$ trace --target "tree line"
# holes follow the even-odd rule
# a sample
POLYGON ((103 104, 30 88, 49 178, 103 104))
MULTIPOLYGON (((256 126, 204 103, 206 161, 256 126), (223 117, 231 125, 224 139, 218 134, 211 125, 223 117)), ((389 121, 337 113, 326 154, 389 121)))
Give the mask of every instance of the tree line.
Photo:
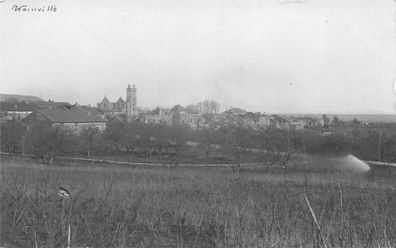
POLYGON ((233 127, 214 129, 191 130, 186 126, 170 126, 154 124, 147 124, 137 121, 128 121, 124 119, 110 118, 107 123, 106 129, 102 132, 93 128, 84 129, 78 133, 44 125, 37 125, 27 128, 19 120, 14 120, 1 124, 1 148, 2 152, 27 153, 34 154, 38 157, 54 157, 58 155, 79 156, 117 156, 150 160, 157 160, 166 159, 174 161, 239 163, 244 162, 259 162, 264 160, 280 158, 277 154, 288 153, 298 153, 332 155, 339 155, 352 154, 362 159, 369 160, 396 161, 396 125, 389 125, 383 129, 365 128, 351 128, 325 135, 311 130, 284 130, 272 128, 261 130, 255 130, 238 127, 233 127))

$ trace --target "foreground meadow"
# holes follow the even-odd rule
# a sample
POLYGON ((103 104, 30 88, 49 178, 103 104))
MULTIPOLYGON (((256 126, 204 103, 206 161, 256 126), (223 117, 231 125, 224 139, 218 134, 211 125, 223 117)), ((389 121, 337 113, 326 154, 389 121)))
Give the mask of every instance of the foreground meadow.
POLYGON ((40 166, 31 162, 1 161, 1 245, 15 247, 67 247, 69 223, 71 228, 70 247, 326 247, 396 247, 396 180, 392 171, 371 170, 363 173, 292 169, 286 172, 278 168, 260 168, 242 169, 237 173, 228 168, 130 168, 110 166, 83 166, 79 167, 53 166, 40 166), (71 195, 67 200, 56 194, 59 186, 67 189, 71 195), (312 214, 316 217, 319 227, 315 223, 312 214), (309 211, 308 200, 313 212, 309 211))

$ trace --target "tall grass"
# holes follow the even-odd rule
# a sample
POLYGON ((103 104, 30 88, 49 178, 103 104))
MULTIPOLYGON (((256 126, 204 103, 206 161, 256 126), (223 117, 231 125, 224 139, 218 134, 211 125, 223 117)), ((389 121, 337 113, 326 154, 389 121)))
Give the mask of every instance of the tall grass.
POLYGON ((275 169, 257 170, 245 170, 235 173, 228 168, 147 168, 93 167, 43 167, 30 163, 15 163, 2 161, 1 170, 1 246, 9 245, 17 247, 67 247, 67 226, 71 223, 71 247, 323 247, 325 243, 327 247, 396 247, 396 183, 394 178, 383 175, 336 173, 313 171, 291 170, 287 172, 275 169), (308 198, 321 230, 322 241, 303 195, 308 198), (58 187, 65 187, 71 194, 71 198, 63 199, 56 194, 58 187))

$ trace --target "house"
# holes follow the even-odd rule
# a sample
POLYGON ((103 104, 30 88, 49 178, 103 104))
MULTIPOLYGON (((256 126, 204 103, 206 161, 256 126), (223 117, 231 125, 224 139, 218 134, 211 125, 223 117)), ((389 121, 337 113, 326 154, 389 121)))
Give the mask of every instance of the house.
POLYGON ((243 115, 244 125, 244 126, 258 130, 259 128, 264 129, 269 127, 271 123, 271 119, 270 116, 265 115, 258 112, 257 113, 247 112, 243 115))
POLYGON ((138 119, 141 121, 147 124, 159 124, 161 123, 161 119, 159 115, 157 114, 144 114, 140 113, 138 119))
POLYGON ((300 130, 304 129, 306 124, 305 123, 303 120, 296 119, 294 118, 290 118, 289 120, 293 126, 296 130, 300 130))
POLYGON ((202 114, 196 112, 195 109, 190 107, 186 108, 180 105, 176 105, 170 109, 164 109, 158 108, 146 114, 142 114, 138 117, 146 123, 163 123, 169 126, 174 125, 188 125, 191 129, 195 130, 199 129, 201 124, 204 124, 204 119, 202 114))
POLYGON ((59 102, 49 101, 47 102, 43 101, 29 102, 21 101, 23 102, 8 101, 0 102, 0 106, 1 120, 6 120, 17 119, 22 120, 34 111, 41 109, 69 109, 73 106, 69 103, 65 102, 59 102))
POLYGON ((46 101, 40 102, 36 102, 35 104, 39 107, 36 109, 70 109, 74 106, 77 106, 77 102, 75 105, 73 105, 67 102, 57 102, 49 100, 50 101, 44 102, 46 101))
POLYGON ((244 115, 243 122, 244 120, 244 126, 254 129, 256 129, 260 126, 258 126, 259 122, 259 119, 257 115, 251 112, 246 112, 244 115))
POLYGON ((157 124, 165 124, 169 126, 172 125, 172 121, 173 117, 171 112, 167 109, 157 108, 151 111, 147 110, 148 111, 140 111, 138 118, 141 122, 148 124, 150 123, 157 124))
POLYGON ((259 123, 258 124, 260 128, 266 128, 270 126, 271 120, 270 116, 264 115, 260 115, 259 119, 259 123))
POLYGON ((23 121, 28 127, 41 123, 46 124, 53 127, 58 127, 75 132, 80 132, 84 129, 89 127, 96 128, 102 132, 106 127, 106 121, 103 115, 98 114, 98 112, 81 108, 77 108, 65 109, 44 109, 36 110, 25 118, 23 121))
POLYGON ((211 128, 216 130, 223 126, 224 126, 224 122, 223 115, 221 114, 215 113, 213 114, 203 114, 202 117, 202 123, 200 123, 200 128, 203 129, 207 129, 211 128))
POLYGON ((181 120, 180 114, 181 112, 185 112, 187 110, 184 107, 178 104, 177 104, 169 110, 169 112, 171 116, 171 125, 179 125, 181 124, 181 120))
POLYGON ((159 124, 161 123, 161 119, 160 112, 159 108, 156 109, 152 111, 140 111, 138 118, 138 119, 144 123, 148 124, 152 123, 155 124, 159 124))
POLYGON ((160 122, 166 124, 166 125, 171 126, 172 124, 173 116, 170 110, 168 109, 158 108, 158 114, 160 117, 160 122))
POLYGON ((293 117, 291 118, 292 124, 296 126, 296 129, 299 129, 311 127, 316 127, 321 126, 320 122, 317 120, 313 118, 309 117, 293 117))
POLYGON ((203 118, 201 114, 189 113, 185 111, 183 111, 179 113, 179 124, 182 125, 187 125, 193 130, 199 130, 200 126, 200 123, 202 123, 204 119, 203 118))
POLYGON ((292 125, 291 121, 284 117, 282 117, 278 115, 272 115, 270 119, 270 126, 274 128, 281 129, 289 129, 293 127, 293 123, 292 125))
POLYGON ((231 108, 223 112, 224 114, 233 115, 243 115, 248 111, 238 108, 231 108))
POLYGON ((18 119, 20 120, 24 118, 30 114, 36 109, 39 107, 34 103, 18 102, 0 102, 0 106, 1 120, 5 120, 18 119))

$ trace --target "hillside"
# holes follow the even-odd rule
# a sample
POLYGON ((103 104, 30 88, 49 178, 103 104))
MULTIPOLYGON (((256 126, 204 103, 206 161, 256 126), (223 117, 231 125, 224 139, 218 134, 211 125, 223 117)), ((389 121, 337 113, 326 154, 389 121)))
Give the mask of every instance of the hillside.
POLYGON ((44 100, 40 98, 35 96, 26 95, 22 95, 6 94, 0 94, 0 100, 2 101, 15 102, 19 102, 23 101, 28 102, 38 101, 42 101, 44 100))
MULTIPOLYGON (((354 119, 355 118, 361 121, 365 121, 370 123, 381 122, 392 122, 396 123, 396 113, 395 115, 377 114, 367 114, 361 115, 357 114, 359 115, 336 115, 341 119, 346 121, 350 121, 354 119)), ((331 118, 329 119, 333 119, 335 115, 327 115, 331 118)))
MULTIPOLYGON (((361 121, 365 121, 369 123, 380 123, 378 122, 385 123, 396 123, 396 113, 395 115, 387 114, 327 114, 331 121, 336 115, 339 119, 346 121, 351 121, 355 118, 361 121)), ((320 114, 297 114, 291 115, 293 114, 288 114, 285 116, 306 116, 318 118, 320 118, 323 116, 320 114)))

